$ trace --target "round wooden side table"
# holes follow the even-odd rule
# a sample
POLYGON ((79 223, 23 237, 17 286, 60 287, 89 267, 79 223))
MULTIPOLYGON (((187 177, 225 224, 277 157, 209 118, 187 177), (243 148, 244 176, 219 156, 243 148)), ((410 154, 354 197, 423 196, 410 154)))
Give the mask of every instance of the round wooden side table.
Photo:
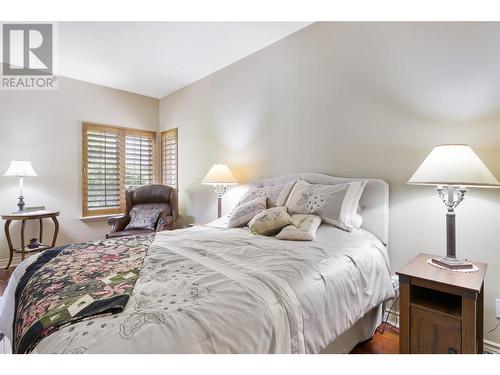
POLYGON ((1 217, 5 222, 4 230, 9 248, 9 261, 5 269, 8 270, 12 262, 14 253, 20 253, 23 261, 26 253, 38 252, 53 248, 55 246, 59 229, 59 224, 57 218, 61 212, 55 211, 39 210, 41 211, 31 211, 6 214, 1 215, 1 217), (27 220, 39 220, 39 241, 41 244, 35 248, 27 248, 25 245, 25 225, 27 220), (14 248, 10 234, 9 227, 12 221, 22 221, 20 237, 21 241, 21 248, 14 248), (42 244, 43 232, 43 220, 48 218, 52 219, 54 226, 54 232, 51 245, 42 244))

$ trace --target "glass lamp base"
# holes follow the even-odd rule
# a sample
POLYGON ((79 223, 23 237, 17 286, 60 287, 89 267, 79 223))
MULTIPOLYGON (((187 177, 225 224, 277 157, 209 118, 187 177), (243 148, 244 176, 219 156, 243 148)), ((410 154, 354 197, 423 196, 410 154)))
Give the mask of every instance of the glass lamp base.
POLYGON ((433 263, 442 267, 453 270, 460 269, 472 269, 473 267, 474 266, 470 263, 466 261, 460 259, 449 257, 441 257, 437 258, 433 258, 431 259, 432 263, 433 263))

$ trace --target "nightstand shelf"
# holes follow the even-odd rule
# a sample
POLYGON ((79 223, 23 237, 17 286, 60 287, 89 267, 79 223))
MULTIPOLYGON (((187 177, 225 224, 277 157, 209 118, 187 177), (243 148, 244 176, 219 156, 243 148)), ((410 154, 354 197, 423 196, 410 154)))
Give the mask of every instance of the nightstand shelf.
POLYGON ((35 248, 30 248, 26 247, 24 250, 21 248, 19 248, 13 249, 14 254, 15 253, 27 253, 25 254, 42 251, 53 248, 51 247, 53 246, 41 244, 43 245, 38 246, 35 248))
POLYGON ((429 310, 447 317, 456 318, 460 319, 461 315, 461 298, 455 295, 413 285, 411 288, 411 306, 429 310))
POLYGON ((405 354, 414 353, 483 353, 483 312, 484 278, 487 266, 483 263, 473 262, 480 270, 472 273, 455 272, 440 269, 427 263, 427 259, 432 256, 426 254, 420 254, 398 272, 400 284, 400 352, 405 354))

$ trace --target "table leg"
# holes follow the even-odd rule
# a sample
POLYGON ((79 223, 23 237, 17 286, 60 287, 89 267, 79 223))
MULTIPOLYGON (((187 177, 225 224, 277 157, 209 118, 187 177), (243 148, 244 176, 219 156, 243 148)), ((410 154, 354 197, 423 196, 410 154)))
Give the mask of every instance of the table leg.
POLYGON ((54 223, 55 227, 54 229, 54 233, 51 247, 55 247, 56 242, 59 229, 59 224, 56 216, 53 216, 52 219, 54 223))
POLYGON ((42 243, 43 243, 43 220, 41 219, 39 219, 39 242, 42 243))
POLYGON ((462 296, 462 347, 461 354, 478 354, 477 335, 477 307, 478 293, 474 292, 464 292, 462 296))
POLYGON ((23 261, 25 258, 25 225, 26 221, 24 220, 22 220, 21 229, 21 260, 23 261))
POLYGON ((11 221, 12 220, 6 220, 4 227, 6 237, 9 249, 9 260, 7 265, 4 270, 8 270, 12 262, 13 258, 14 250, 11 239, 10 235, 9 228, 11 221))
POLYGON ((400 322, 400 354, 411 354, 410 319, 410 295, 411 291, 410 284, 410 280, 408 276, 399 275, 399 281, 400 295, 399 300, 400 322))
POLYGON ((478 299, 477 324, 477 328, 476 328, 478 339, 477 338, 478 344, 477 353, 482 354, 484 349, 483 347, 484 343, 484 283, 483 281, 478 299))

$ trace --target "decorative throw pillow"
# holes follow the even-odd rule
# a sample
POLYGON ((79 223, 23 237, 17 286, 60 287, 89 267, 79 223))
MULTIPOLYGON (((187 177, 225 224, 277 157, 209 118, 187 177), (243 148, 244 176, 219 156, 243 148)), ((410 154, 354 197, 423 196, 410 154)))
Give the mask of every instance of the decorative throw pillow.
POLYGON ((161 209, 153 209, 141 208, 133 207, 130 214, 131 215, 131 219, 129 223, 124 230, 137 229, 145 229, 154 230, 156 222, 161 212, 161 209))
POLYGON ((262 211, 266 210, 266 204, 267 198, 264 196, 250 201, 242 204, 236 207, 231 214, 229 220, 228 227, 232 228, 246 225, 255 215, 262 211))
POLYGON ((250 187, 249 189, 243 196, 238 203, 237 207, 238 206, 245 203, 255 199, 259 197, 267 197, 268 201, 268 207, 284 206, 287 199, 296 181, 291 181, 287 183, 282 185, 259 187, 250 187))
POLYGON ((300 179, 295 185, 287 201, 286 205, 290 214, 316 214, 320 216, 324 222, 331 224, 348 231, 352 231, 353 227, 352 221, 357 210, 362 192, 366 184, 366 181, 355 181, 343 184, 329 185, 310 184, 300 179))
POLYGON ((276 238, 282 240, 310 241, 314 240, 316 237, 316 233, 318 228, 321 223, 321 219, 319 216, 310 214, 297 214, 292 216, 292 224, 285 227, 276 235, 276 238))
POLYGON ((250 221, 248 225, 253 234, 267 235, 266 236, 275 234, 279 232, 283 227, 292 223, 292 220, 285 207, 276 207, 265 210, 259 213, 250 221))

